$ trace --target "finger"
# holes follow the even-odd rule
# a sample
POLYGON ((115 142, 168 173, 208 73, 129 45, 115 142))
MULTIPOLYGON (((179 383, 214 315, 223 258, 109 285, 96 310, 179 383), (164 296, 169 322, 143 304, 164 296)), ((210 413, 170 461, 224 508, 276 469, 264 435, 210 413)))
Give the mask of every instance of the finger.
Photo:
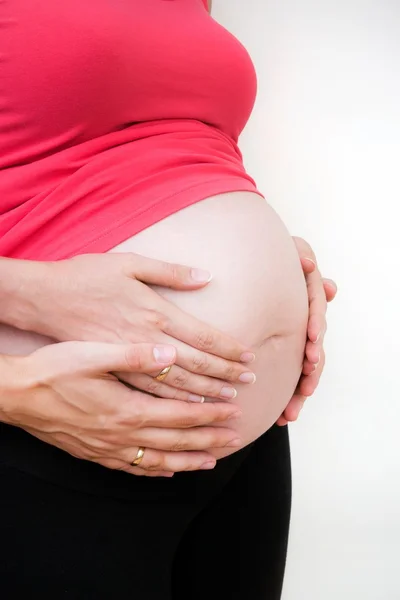
POLYGON ((276 425, 281 427, 284 426, 288 425, 289 422, 285 419, 283 415, 282 414, 276 422, 276 425))
POLYGON ((201 288, 208 284, 213 277, 209 271, 197 268, 188 267, 183 265, 156 260, 139 255, 131 254, 129 256, 130 261, 128 269, 129 276, 148 284, 181 290, 188 290, 201 288))
POLYGON ((305 352, 306 360, 315 365, 319 363, 322 350, 323 346, 322 343, 322 339, 321 337, 317 343, 313 343, 309 341, 306 344, 305 352))
POLYGON ((316 256, 309 243, 304 239, 297 236, 293 236, 293 240, 295 245, 301 261, 305 260, 310 262, 311 265, 315 265, 310 269, 313 270, 316 268, 317 264, 316 256))
POLYGON ((242 415, 240 410, 235 404, 228 402, 216 402, 194 403, 182 402, 178 400, 162 400, 158 398, 153 398, 139 392, 127 392, 133 395, 131 400, 132 422, 138 421, 145 427, 176 428, 182 429, 202 426, 225 422, 231 419, 239 419, 242 415))
POLYGON ((129 468, 125 469, 128 473, 130 472, 133 474, 140 476, 149 477, 153 477, 172 478, 175 474, 174 472, 166 471, 159 471, 153 470, 155 471, 143 469, 139 467, 127 467, 129 468))
POLYGON ((308 336, 312 342, 317 342, 322 333, 327 308, 327 304, 324 290, 319 272, 320 271, 316 271, 306 276, 307 289, 308 293, 310 317, 309 315, 308 336))
POLYGON ((302 374, 306 376, 311 375, 316 369, 316 365, 312 362, 310 362, 307 358, 304 360, 302 374))
POLYGON ((323 278, 323 284, 325 292, 327 302, 331 302, 336 296, 337 292, 337 287, 336 283, 332 280, 331 279, 323 278))
POLYGON ((301 395, 308 397, 312 395, 315 391, 319 383, 320 378, 324 367, 325 361, 325 357, 324 352, 322 352, 320 361, 315 372, 308 376, 302 377, 300 381, 298 389, 301 395))
MULTIPOLYGON (((294 242, 300 258, 304 274, 306 275, 311 273, 317 269, 317 263, 315 255, 310 245, 304 239, 297 237, 293 237, 294 242)), ((328 302, 332 301, 335 297, 337 292, 337 287, 335 282, 330 279, 323 279, 323 283, 325 290, 326 298, 328 302)))
POLYGON ((133 388, 143 391, 159 398, 179 400, 186 402, 205 402, 205 397, 172 387, 171 387, 165 383, 157 381, 155 378, 142 374, 116 373, 118 379, 133 388))
POLYGON ((296 421, 300 413, 300 412, 304 405, 306 398, 300 395, 294 395, 286 408, 284 412, 284 417, 288 422, 292 422, 296 421))
MULTIPOLYGON (((196 393, 200 393, 205 386, 210 386, 210 382, 194 376, 205 375, 209 378, 215 378, 222 381, 217 382, 209 388, 212 393, 212 397, 228 398, 228 396, 213 396, 218 392, 218 388, 222 389, 224 386, 223 382, 233 383, 255 383, 256 377, 254 373, 245 365, 218 357, 192 348, 177 340, 175 342, 177 353, 176 363, 164 380, 175 387, 193 390, 196 393)), ((208 395, 206 392, 201 395, 208 395)))
MULTIPOLYGON (((213 456, 206 452, 165 452, 156 450, 150 447, 145 449, 144 455, 139 467, 149 473, 153 471, 158 472, 174 472, 204 470, 210 470, 214 468, 216 464, 216 460, 213 456)), ((129 462, 135 459, 137 448, 125 450, 127 464, 126 469, 133 469, 136 467, 130 467, 129 462)))
MULTIPOLYGON (((237 392, 235 388, 227 383, 214 378, 194 374, 176 365, 174 365, 168 373, 163 381, 164 384, 180 390, 184 390, 195 395, 194 401, 202 401, 202 397, 213 398, 219 398, 225 400, 231 400, 237 397, 237 392)), ((153 394, 159 396, 160 387, 160 383, 155 377, 148 377, 141 375, 131 374, 129 378, 135 387, 142 389, 142 385, 146 386, 145 391, 153 394), (139 382, 138 386, 135 382, 139 382)))
POLYGON ((59 361, 61 354, 70 352, 75 353, 75 358, 79 360, 80 368, 87 372, 105 373, 114 371, 133 372, 143 372, 147 373, 161 370, 167 366, 172 365, 176 358, 176 349, 171 345, 158 345, 142 343, 130 344, 131 345, 86 342, 64 342, 64 353, 57 353, 59 361))
POLYGON ((180 341, 208 354, 217 356, 227 360, 248 363, 255 361, 255 355, 248 347, 232 337, 209 326, 192 316, 182 311, 177 307, 166 301, 163 307, 163 313, 168 317, 163 328, 163 332, 174 338, 173 342, 175 346, 175 339, 180 341))
POLYGON ((309 274, 315 271, 317 267, 316 263, 310 258, 300 257, 301 264, 303 271, 305 275, 309 274))
MULTIPOLYGON (((318 343, 322 344, 323 339, 326 329, 326 319, 324 314, 320 313, 310 313, 307 330, 307 334, 310 341, 314 344, 318 343)), ((310 311, 321 310, 323 309, 321 307, 319 310, 318 306, 315 305, 310 308, 310 311)))
MULTIPOLYGON (((140 467, 135 467, 128 463, 124 460, 108 458, 100 458, 93 460, 93 461, 109 469, 123 471, 133 475, 139 476, 158 477, 171 477, 175 474, 169 471, 158 470, 146 471, 140 467)), ((131 460, 133 461, 135 457, 131 460)))
MULTIPOLYGON (((210 376, 197 375, 175 364, 165 377, 164 382, 173 387, 186 390, 205 397, 214 398, 218 398, 226 400, 231 400, 237 397, 237 390, 232 386, 213 377, 213 371, 210 367, 210 376)), ((239 380, 243 373, 248 372, 239 365, 238 368, 232 367, 232 371, 227 375, 227 379, 232 378, 232 380, 239 380)), ((200 365, 192 366, 192 369, 198 368, 199 370, 202 368, 207 369, 206 360, 200 365)), ((248 380, 252 379, 249 375, 248 380)))
POLYGON ((156 378, 139 374, 128 374, 125 379, 128 383, 136 388, 161 398, 172 399, 176 399, 193 402, 204 402, 205 398, 218 398, 226 400, 233 399, 237 396, 237 391, 231 386, 216 379, 193 375, 183 369, 171 371, 167 376, 163 382, 159 382, 156 378))
POLYGON ((211 448, 238 448, 243 444, 235 430, 221 427, 202 427, 200 428, 181 429, 155 428, 144 428, 134 432, 135 440, 140 446, 153 448, 159 450, 175 452, 184 451, 192 451, 207 450, 211 448))

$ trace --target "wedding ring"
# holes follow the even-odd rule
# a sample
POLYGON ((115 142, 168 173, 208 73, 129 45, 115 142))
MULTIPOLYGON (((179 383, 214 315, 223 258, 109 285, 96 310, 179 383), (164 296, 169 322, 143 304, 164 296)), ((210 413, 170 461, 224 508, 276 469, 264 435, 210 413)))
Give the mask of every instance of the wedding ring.
POLYGON ((154 377, 154 379, 161 382, 164 381, 171 369, 171 366, 168 366, 162 370, 158 375, 154 377))
POLYGON ((145 448, 143 447, 139 447, 135 458, 131 463, 131 466, 137 466, 141 463, 144 456, 145 450, 145 448))

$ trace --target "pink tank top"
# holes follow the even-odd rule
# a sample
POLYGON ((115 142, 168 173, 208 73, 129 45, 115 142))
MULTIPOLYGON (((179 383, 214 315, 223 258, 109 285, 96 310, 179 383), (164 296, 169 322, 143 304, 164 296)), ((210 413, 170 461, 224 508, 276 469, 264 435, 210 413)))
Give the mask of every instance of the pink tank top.
POLYGON ((257 191, 254 181, 245 171, 236 141, 250 115, 256 96, 256 76, 250 57, 238 40, 213 20, 205 9, 206 0, 3 0, 0 4, 0 256, 42 260, 56 260, 87 252, 105 252, 141 230, 179 210, 212 195, 236 190, 257 191))

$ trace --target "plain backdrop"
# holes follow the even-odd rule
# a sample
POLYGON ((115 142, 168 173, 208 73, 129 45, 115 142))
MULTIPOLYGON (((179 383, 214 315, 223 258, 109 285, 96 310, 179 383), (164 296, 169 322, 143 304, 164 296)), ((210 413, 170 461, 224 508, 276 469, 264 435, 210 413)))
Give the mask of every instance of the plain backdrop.
POLYGON ((400 0, 214 0, 213 16, 239 38, 248 49, 258 70, 259 92, 255 110, 241 140, 246 166, 292 233, 306 238, 315 250, 323 274, 337 279, 340 291, 329 311, 329 329, 326 340, 327 365, 318 391, 304 409, 299 422, 291 427, 293 467, 293 510, 287 570, 283 600, 400 600, 400 448, 399 437, 400 309, 400 0))

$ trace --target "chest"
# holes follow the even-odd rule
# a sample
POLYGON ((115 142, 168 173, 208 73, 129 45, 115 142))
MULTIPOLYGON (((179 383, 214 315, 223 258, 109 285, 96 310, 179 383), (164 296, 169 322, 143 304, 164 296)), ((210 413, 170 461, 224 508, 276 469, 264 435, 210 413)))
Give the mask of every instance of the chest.
POLYGON ((9 103, 10 109, 18 106, 18 115, 37 125, 46 119, 49 133, 60 135, 67 129, 75 128, 77 137, 81 140, 104 134, 130 123, 163 118, 190 117, 219 124, 229 106, 228 118, 235 121, 238 129, 247 119, 255 96, 255 73, 249 56, 238 40, 212 19, 205 9, 203 0, 55 0, 6 0, 0 7, 0 17, 6 24, 0 51, 8 59, 0 66, 3 80, 7 81, 4 101, 9 103))

